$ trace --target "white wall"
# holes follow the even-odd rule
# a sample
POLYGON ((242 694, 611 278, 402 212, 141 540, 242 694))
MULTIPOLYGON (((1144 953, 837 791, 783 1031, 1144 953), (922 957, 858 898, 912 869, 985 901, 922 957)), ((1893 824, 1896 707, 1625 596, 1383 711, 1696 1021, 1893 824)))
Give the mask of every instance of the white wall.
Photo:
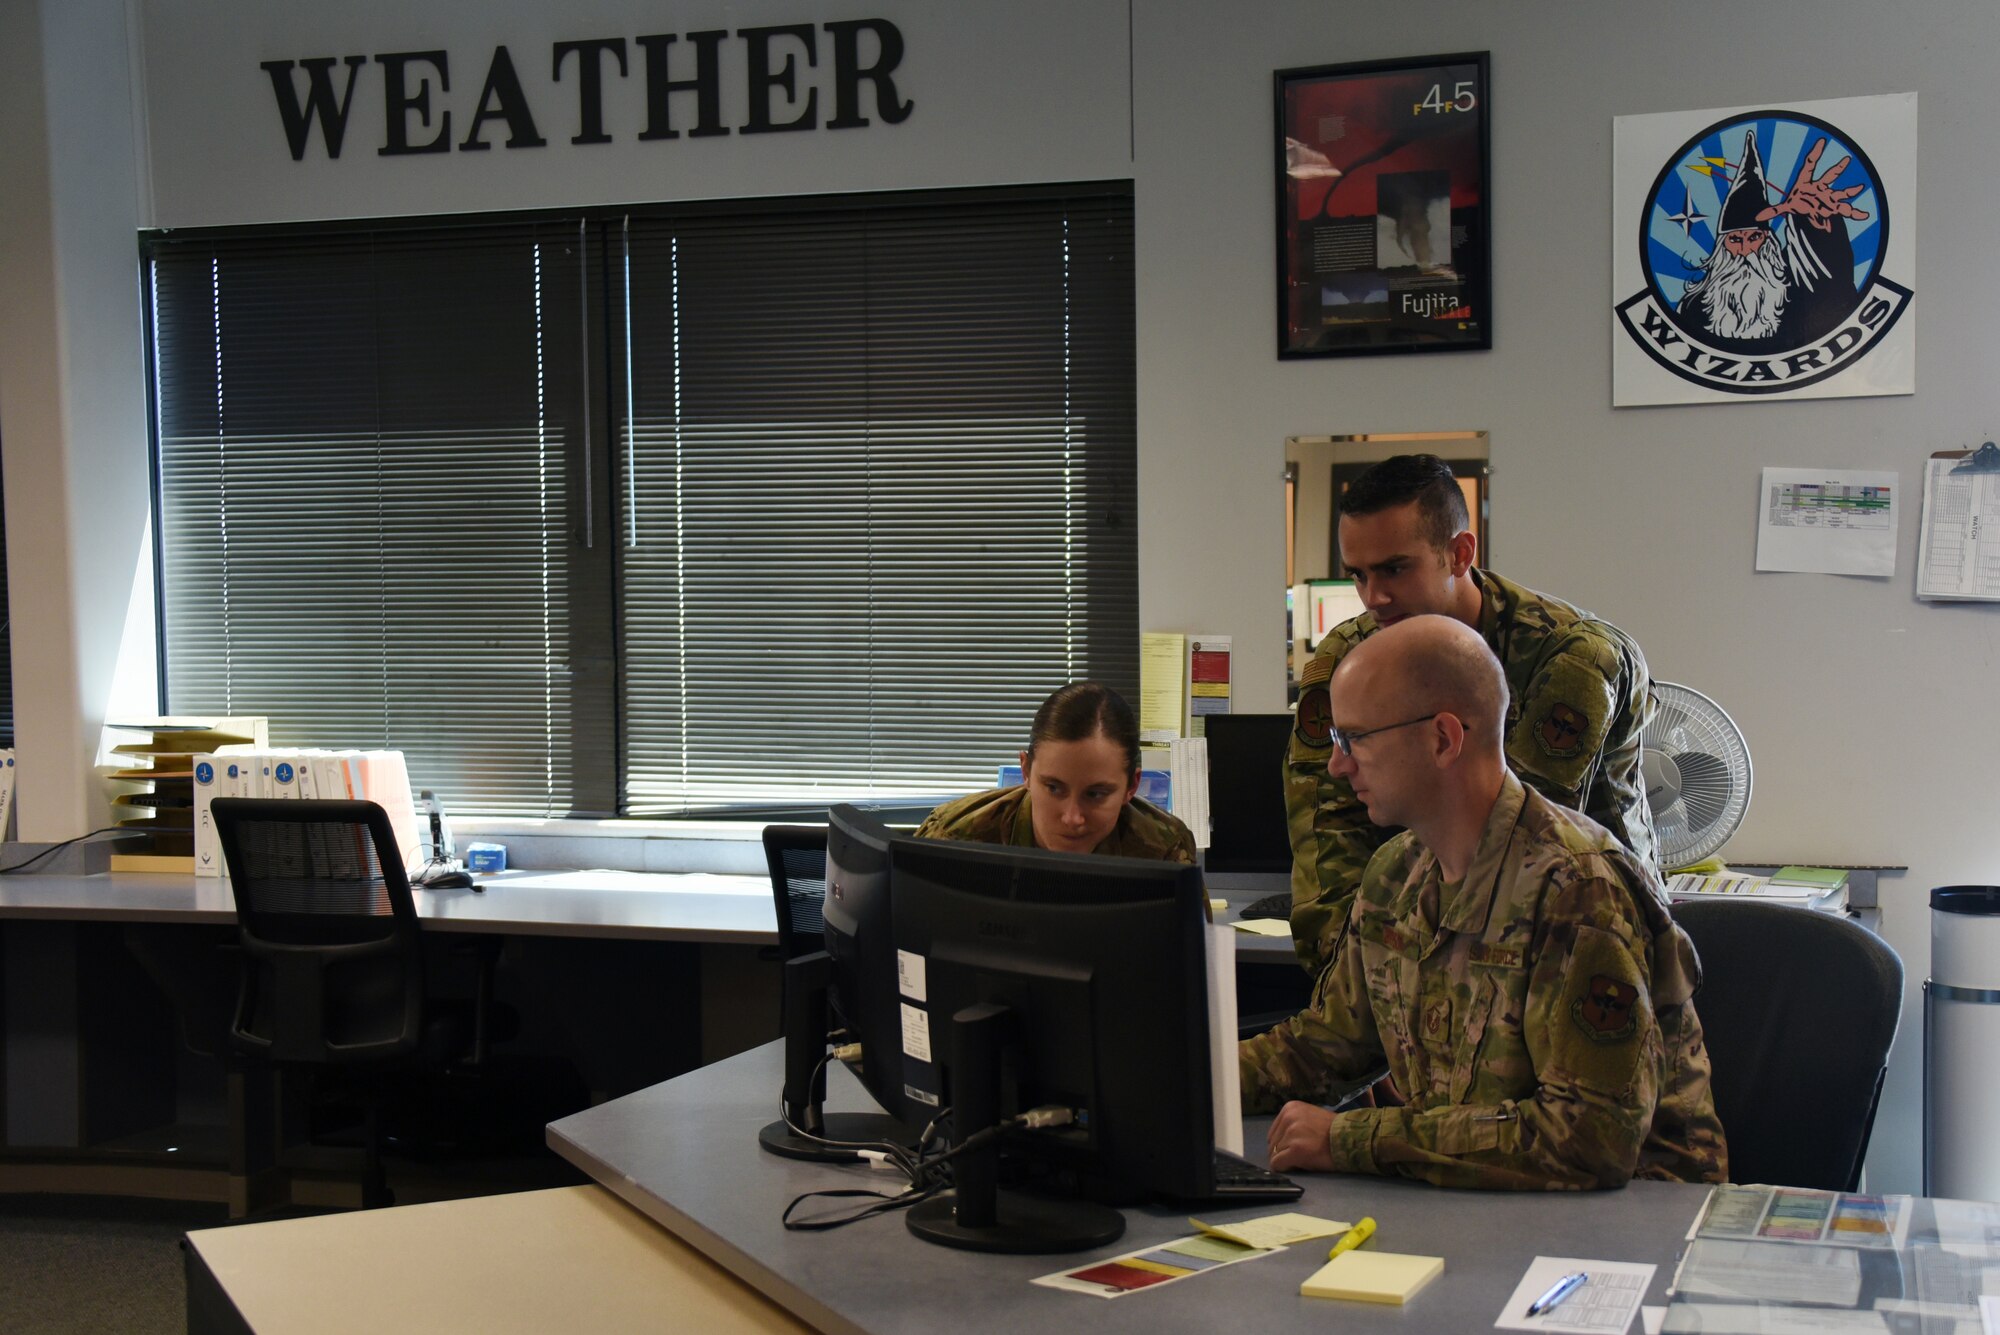
POLYGON ((116 669, 136 596, 142 625, 150 625, 149 473, 135 237, 142 170, 134 135, 134 78, 122 0, 83 0, 41 7, 29 0, 7 0, 0 12, 0 294, 0 442, 4 442, 11 647, 20 784, 18 828, 23 840, 61 839, 107 824, 108 805, 93 765, 102 723, 110 712, 154 709, 153 658, 145 645, 122 678, 116 669))
MULTIPOLYGON (((1484 429, 1494 433, 1494 521, 1508 574, 1609 615, 1639 636, 1659 676, 1700 686, 1737 714, 1759 763, 1755 804, 1730 852, 1740 859, 1908 863, 1909 874, 1883 882, 1883 930, 1907 961, 1910 1004, 1872 1159, 1878 1188, 1917 1187, 1920 1003, 1930 885, 2000 878, 1989 754, 2000 738, 1989 696, 2000 648, 2000 609, 1914 601, 1915 514, 1906 515, 1898 577, 1887 581, 1753 574, 1754 483, 1762 465, 1896 466, 1909 495, 1927 451, 1976 443, 1995 431, 1988 315, 2000 294, 1991 242, 2000 99, 1986 66, 2000 42, 2000 12, 1984 0, 1924 0, 1892 10, 1848 0, 1686 0, 1664 11, 1563 0, 1512 3, 1140 0, 1132 14, 1130 121, 1123 4, 701 3, 668 11, 632 0, 565 6, 299 6, 159 0, 144 7, 151 187, 107 132, 72 150, 62 127, 121 115, 114 52, 108 93, 47 42, 53 177, 44 200, 0 214, 0 294, 26 302, 0 314, 0 381, 14 578, 53 590, 36 605, 75 668, 23 662, 23 635, 15 635, 18 707, 48 755, 90 730, 91 687, 127 600, 100 566, 129 575, 136 521, 104 555, 91 550, 81 504, 65 495, 50 517, 16 486, 112 482, 116 515, 135 520, 129 478, 144 477, 144 430, 133 419, 137 312, 111 296, 133 282, 127 191, 152 192, 137 221, 182 223, 1132 175, 1137 199, 1142 624, 1234 635, 1243 707, 1281 704, 1282 450, 1286 435, 1484 429), (1610 119, 1623 114, 1914 90, 1923 95, 1917 255, 1918 392, 1914 397, 1612 411, 1609 405, 1610 119), (1464 49, 1492 50, 1496 336, 1491 353, 1278 363, 1274 343, 1271 71, 1279 67, 1464 49), (572 85, 547 83, 551 40, 881 15, 903 26, 914 116, 902 127, 574 148, 572 85), (472 62, 453 71, 454 132, 462 130, 493 45, 513 49, 548 148, 380 160, 366 130, 360 158, 292 164, 257 60, 445 46, 472 62), (61 541, 25 546, 44 521, 61 541)), ((35 14, 73 34, 118 6, 3 0, 8 41, 35 14)), ((9 100, 0 170, 35 157, 9 100)))
MULTIPOLYGON (((152 0, 145 4, 145 42, 157 226, 896 189, 1124 177, 1131 168, 1126 6, 1122 0, 1009 0, 1004 4, 927 3, 923 0, 766 0, 697 0, 665 6, 638 0, 410 5, 397 0, 276 6, 256 0, 152 0), (639 141, 646 119, 642 34, 674 33, 669 75, 689 79, 695 68, 687 33, 870 18, 888 20, 902 35, 906 54, 891 78, 914 110, 898 125, 879 121, 872 89, 863 88, 860 112, 874 123, 856 128, 639 141), (545 146, 507 149, 504 122, 487 122, 485 151, 385 156, 384 74, 377 63, 361 70, 340 159, 329 162, 317 132, 304 161, 293 161, 261 62, 444 49, 449 53, 449 91, 432 90, 432 107, 450 113, 453 141, 469 136, 493 50, 505 45, 545 146), (604 128, 612 143, 580 146, 577 56, 554 79, 555 42, 624 38, 628 76, 605 57, 604 128)), ((801 90, 816 87, 819 122, 832 118, 832 39, 819 30, 813 72, 792 38, 773 43, 774 65, 791 54, 801 90)), ((747 106, 745 42, 733 37, 721 46, 723 122, 741 128, 747 106)), ((691 95, 673 101, 674 126, 684 131, 695 119, 691 95)), ((772 119, 789 120, 801 108, 781 106, 772 119)), ((411 141, 428 141, 433 133, 412 128, 411 141)))

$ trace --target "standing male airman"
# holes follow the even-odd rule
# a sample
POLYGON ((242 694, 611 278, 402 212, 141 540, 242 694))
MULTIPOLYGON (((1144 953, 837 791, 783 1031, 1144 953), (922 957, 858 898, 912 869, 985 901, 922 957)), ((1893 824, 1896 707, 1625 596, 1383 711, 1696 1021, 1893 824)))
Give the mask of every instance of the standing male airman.
POLYGON ((1522 782, 1562 806, 1579 810, 1607 828, 1643 863, 1655 862, 1655 839, 1640 772, 1640 736, 1647 713, 1650 681, 1644 658, 1634 641, 1610 622, 1473 566, 1478 550, 1460 488, 1447 463, 1433 455, 1404 455, 1374 465, 1355 480, 1339 502, 1340 555, 1369 611, 1332 629, 1303 673, 1294 734, 1286 764, 1286 800, 1293 852, 1291 925, 1298 958, 1315 976, 1333 956, 1368 859, 1395 831, 1372 825, 1346 778, 1330 773, 1327 683, 1344 657, 1379 629, 1423 613, 1449 616, 1478 631, 1503 665, 1509 689, 1504 744, 1507 765, 1522 782))

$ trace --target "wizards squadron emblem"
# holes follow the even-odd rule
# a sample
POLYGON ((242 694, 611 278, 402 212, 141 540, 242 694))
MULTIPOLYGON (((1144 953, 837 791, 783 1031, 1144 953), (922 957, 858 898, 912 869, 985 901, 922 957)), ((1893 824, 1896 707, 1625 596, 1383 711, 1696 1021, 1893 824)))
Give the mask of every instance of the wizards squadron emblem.
POLYGON ((1717 122, 1693 137, 1663 165, 1643 208, 1637 242, 1647 286, 1616 307, 1622 330, 1660 366, 1705 388, 1748 396, 1797 389, 1836 375, 1868 355, 1912 302, 1912 291, 1881 274, 1891 221, 1878 176, 1863 147, 1833 124, 1801 112, 1762 111, 1717 122))

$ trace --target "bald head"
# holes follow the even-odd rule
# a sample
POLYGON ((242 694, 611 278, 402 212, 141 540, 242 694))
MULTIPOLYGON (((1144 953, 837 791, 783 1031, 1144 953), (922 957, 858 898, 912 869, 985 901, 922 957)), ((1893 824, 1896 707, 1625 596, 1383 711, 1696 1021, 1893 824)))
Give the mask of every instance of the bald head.
POLYGON ((1450 712, 1466 724, 1468 750, 1498 755, 1509 690, 1500 664, 1479 633, 1459 620, 1443 615, 1420 615, 1397 622, 1366 638, 1343 658, 1336 673, 1343 701, 1354 701, 1364 710, 1353 721, 1365 725, 1374 721, 1450 712))

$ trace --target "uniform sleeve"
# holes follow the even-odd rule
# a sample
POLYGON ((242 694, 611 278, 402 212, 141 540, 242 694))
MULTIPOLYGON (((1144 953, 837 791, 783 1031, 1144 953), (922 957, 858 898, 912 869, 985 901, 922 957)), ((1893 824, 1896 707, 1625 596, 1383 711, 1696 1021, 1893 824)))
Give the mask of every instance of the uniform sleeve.
POLYGON ((1520 701, 1519 713, 1506 740, 1506 757, 1511 769, 1526 783, 1557 804, 1579 811, 1602 763, 1602 750, 1622 700, 1627 666, 1616 645, 1602 635, 1582 626, 1572 631, 1535 671, 1520 701))
POLYGON ((944 832, 947 822, 943 819, 950 804, 946 803, 932 810, 915 832, 916 837, 922 838, 941 839, 950 837, 944 832))
POLYGON ((1363 950, 1350 949, 1340 952, 1334 964, 1320 974, 1309 1008, 1264 1034, 1239 1043, 1239 1067, 1244 1111, 1254 1113, 1275 1111, 1290 1098, 1320 1102, 1334 1086, 1372 1072, 1382 1065, 1383 1053, 1367 988, 1363 950))
POLYGON ((1316 659, 1308 666, 1285 764, 1284 784, 1288 827, 1293 856, 1291 924, 1295 950, 1303 969, 1316 977, 1335 952, 1357 889, 1371 857, 1397 831, 1373 824, 1347 781, 1330 775, 1327 768, 1332 748, 1326 684, 1334 659, 1316 659))
POLYGON ((1654 1114, 1664 1063, 1648 978, 1646 947, 1620 916, 1577 912, 1579 902, 1604 903, 1615 888, 1595 881, 1553 905, 1544 947, 1534 966, 1525 1003, 1524 1032, 1538 1085, 1531 1097, 1486 1104, 1366 1109, 1336 1115, 1328 1136, 1335 1170, 1415 1178, 1446 1186, 1521 1190, 1613 1188, 1631 1179, 1654 1114))

